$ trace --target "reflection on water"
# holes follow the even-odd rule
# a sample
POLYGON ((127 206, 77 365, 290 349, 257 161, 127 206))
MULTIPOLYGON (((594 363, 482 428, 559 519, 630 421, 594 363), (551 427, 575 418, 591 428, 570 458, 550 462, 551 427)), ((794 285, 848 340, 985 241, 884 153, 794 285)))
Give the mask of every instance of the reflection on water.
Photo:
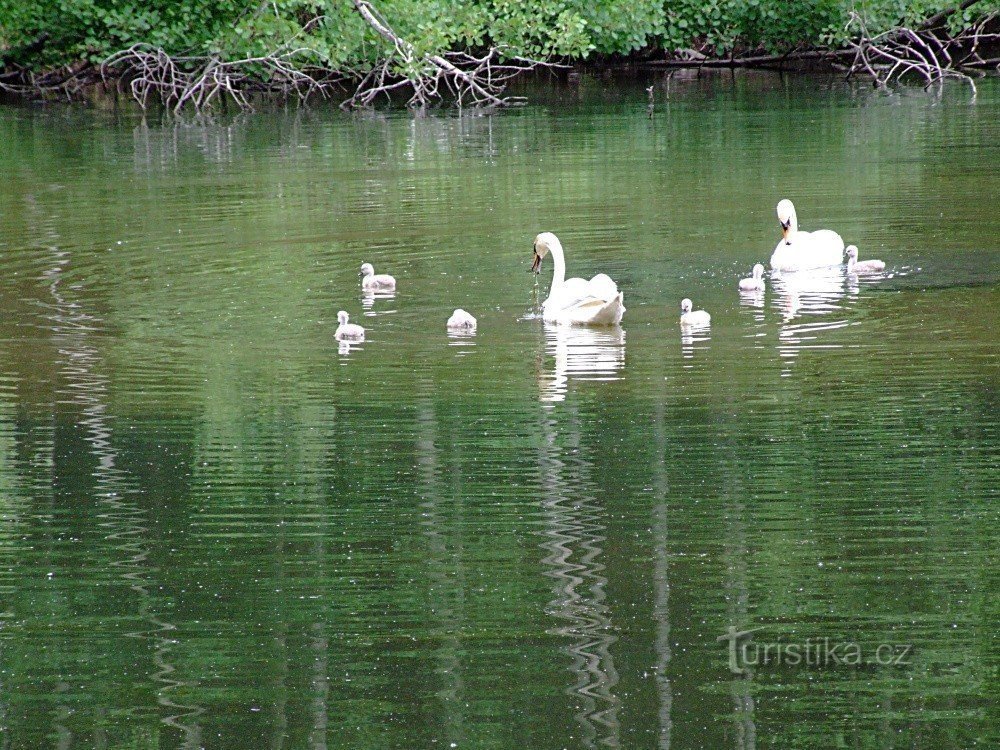
MULTIPOLYGON (((705 326, 681 326, 681 353, 683 358, 689 360, 695 357, 696 352, 708 350, 711 337, 711 327, 707 325, 705 326)), ((691 367, 690 362, 684 367, 691 367)))
POLYGON ((672 709, 674 700, 670 664, 673 654, 671 643, 670 584, 670 549, 671 535, 669 505, 670 489, 666 462, 667 438, 665 423, 665 407, 661 404, 656 407, 653 422, 653 439, 655 447, 651 488, 653 497, 651 525, 655 560, 653 579, 654 592, 653 619, 655 623, 654 660, 653 670, 656 682, 658 707, 657 746, 660 750, 670 750, 673 727, 672 709))
POLYGON ((465 743, 464 708, 466 704, 463 656, 465 648, 456 625, 464 621, 466 586, 463 558, 463 539, 450 535, 448 519, 461 520, 464 514, 461 502, 463 478, 461 468, 453 463, 441 461, 442 448, 432 404, 426 395, 422 395, 418 407, 418 423, 421 427, 417 447, 417 464, 420 472, 421 516, 420 525, 426 548, 427 581, 434 603, 430 625, 436 645, 433 655, 436 697, 440 702, 440 739, 444 747, 459 747, 465 743))
POLYGON ((844 346, 824 336, 826 332, 834 331, 848 325, 843 302, 846 293, 844 268, 839 267, 828 268, 772 275, 772 285, 774 292, 773 306, 781 312, 783 322, 780 329, 777 348, 779 355, 786 363, 783 375, 787 376, 790 372, 787 368, 805 349, 835 349, 844 346), (801 318, 803 322, 794 322, 801 318))
POLYGON ((773 305, 781 312, 784 322, 788 323, 803 316, 827 315, 840 309, 839 301, 844 297, 845 272, 841 266, 790 273, 773 273, 772 278, 772 286, 774 297, 773 305))
POLYGON ((544 402, 559 402, 565 400, 570 380, 589 381, 609 381, 618 379, 625 360, 625 331, 619 327, 596 327, 553 325, 545 324, 543 328, 545 339, 545 356, 552 359, 551 371, 546 370, 539 377, 540 400, 544 402))
POLYGON ((621 747, 618 713, 622 704, 615 691, 620 679, 610 650, 617 640, 612 627, 611 611, 606 601, 608 580, 604 574, 603 547, 606 540, 604 510, 587 491, 592 482, 588 465, 573 456, 580 448, 581 436, 577 431, 578 415, 564 412, 549 412, 543 416, 542 431, 545 442, 539 456, 539 467, 545 539, 541 546, 547 553, 542 562, 544 575, 554 580, 554 597, 546 608, 546 613, 563 623, 549 631, 569 643, 565 647, 575 681, 566 691, 573 697, 583 748, 621 747))
MULTIPOLYGON (((159 685, 157 704, 166 710, 160 722, 177 731, 182 738, 181 747, 192 750, 201 746, 199 725, 195 719, 205 711, 201 706, 174 702, 172 691, 192 686, 192 682, 176 679, 170 653, 177 642, 173 637, 174 626, 156 613, 150 592, 150 578, 157 572, 149 564, 150 548, 148 522, 128 473, 119 466, 118 451, 114 443, 109 410, 110 377, 102 372, 106 367, 96 341, 105 326, 99 315, 87 311, 87 302, 75 299, 82 291, 82 284, 65 284, 64 277, 72 263, 71 253, 57 249, 59 238, 48 220, 39 217, 38 227, 44 231, 44 242, 51 242, 50 259, 41 275, 52 299, 45 314, 51 325, 52 341, 59 353, 61 382, 65 383, 59 394, 64 401, 81 409, 77 420, 94 461, 92 491, 97 510, 96 522, 114 553, 107 565, 138 598, 133 611, 119 613, 142 627, 123 633, 129 638, 151 643, 156 671, 151 676, 159 685)), ((73 732, 65 723, 74 711, 68 704, 57 708, 54 728, 61 747, 73 745, 73 732)), ((72 685, 60 678, 53 687, 55 696, 69 696, 72 685)))
POLYGON ((984 80, 977 105, 879 94, 833 79, 705 73, 674 78, 670 100, 648 117, 642 86, 587 78, 551 89, 551 105, 482 118, 306 110, 183 122, 68 109, 0 109, 0 260, 0 725, 3 747, 591 747, 923 747, 953 750, 991 746, 995 657, 982 625, 993 622, 998 439, 996 294, 1000 280, 1000 217, 983 195, 997 193, 1000 87, 984 80), (747 266, 772 248, 777 187, 891 265, 879 279, 806 274, 770 279, 764 296, 738 296, 734 285, 747 266), (549 286, 526 273, 525 250, 541 229, 564 235, 579 276, 608 272, 632 299, 624 330, 551 327, 523 314, 526 299, 549 286), (913 666, 858 670, 757 668, 734 680, 717 637, 729 627, 766 627, 767 639, 842 638, 915 644, 913 666), (359 252, 391 260, 403 292, 361 299, 372 344, 334 341, 336 311, 357 313, 359 252), (711 331, 681 331, 669 301, 692 293, 713 316, 711 331), (447 333, 444 322, 457 306, 483 314, 474 338, 447 333))
POLYGON ((363 351, 365 341, 357 341, 341 340, 337 342, 338 346, 338 354, 345 357, 355 352, 363 351))
MULTIPOLYGON (((740 305, 747 308, 761 310, 765 307, 766 292, 763 290, 743 291, 739 291, 740 305)), ((756 318, 758 321, 762 318, 756 318)))
POLYGON ((743 334, 744 338, 754 339, 753 345, 756 349, 763 347, 768 334, 767 329, 766 298, 767 292, 762 290, 754 291, 739 291, 739 298, 740 310, 746 323, 743 327, 745 332, 743 334))
POLYGON ((456 357, 463 357, 472 353, 476 344, 477 331, 475 329, 471 330, 461 329, 446 329, 446 334, 448 341, 449 347, 455 347, 456 357))
MULTIPOLYGON (((749 515, 742 492, 726 493, 725 537, 721 559, 724 568, 723 587, 727 622, 739 631, 746 631, 752 627, 750 612, 754 609, 750 583, 750 555, 747 524, 749 515)), ((731 703, 731 720, 734 725, 733 744, 734 750, 756 750, 755 706, 752 682, 754 675, 749 669, 742 675, 730 675, 728 690, 731 703)))
POLYGON ((395 300, 396 296, 396 291, 381 291, 363 290, 361 297, 362 306, 366 317, 372 317, 398 312, 394 307, 386 307, 385 301, 395 300), (378 309, 375 308, 378 302, 378 309))

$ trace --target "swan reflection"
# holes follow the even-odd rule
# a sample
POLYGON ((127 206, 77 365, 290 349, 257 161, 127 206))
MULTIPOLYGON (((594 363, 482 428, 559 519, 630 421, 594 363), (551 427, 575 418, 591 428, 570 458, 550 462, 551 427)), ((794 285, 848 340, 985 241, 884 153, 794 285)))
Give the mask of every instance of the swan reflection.
POLYGON ((840 309, 839 303, 844 296, 845 275, 842 268, 837 267, 772 275, 772 285, 775 293, 774 304, 782 314, 785 323, 804 315, 824 315, 840 309))
POLYGON ((740 304, 743 307, 763 309, 765 305, 765 299, 766 295, 764 290, 739 290, 740 304))
MULTIPOLYGON (((744 334, 744 338, 757 339, 765 339, 766 335, 765 293, 762 289, 752 291, 739 291, 739 301, 741 313, 749 315, 752 319, 752 328, 744 334)), ((762 341, 752 344, 756 347, 763 346, 762 341)))
POLYGON ((707 350, 709 347, 711 328, 709 324, 697 326, 681 326, 681 351, 683 359, 690 359, 694 357, 696 352, 700 350, 707 350))
POLYGON ((374 308, 377 301, 386 300, 394 300, 396 296, 395 291, 381 291, 363 290, 361 298, 362 307, 365 312, 366 317, 395 312, 395 308, 376 312, 374 308))
POLYGON ((338 354, 342 356, 350 355, 354 351, 360 351, 364 342, 360 341, 353 341, 343 340, 338 342, 338 354))
MULTIPOLYGON (((446 333, 448 340, 448 345, 452 347, 460 347, 467 348, 476 346, 476 329, 447 329, 446 333)), ((470 353, 469 351, 458 350, 456 354, 460 356, 470 353)))
POLYGON ((849 324, 845 317, 828 317, 843 311, 845 275, 841 266, 793 273, 775 274, 772 278, 775 292, 774 305, 782 313, 783 323, 779 332, 778 354, 785 359, 795 359, 803 349, 818 349, 841 348, 841 344, 823 343, 821 333, 845 327, 849 324), (802 317, 801 322, 793 322, 802 317))
POLYGON ((625 332, 619 327, 598 328, 558 325, 544 326, 546 355, 554 357, 554 367, 551 373, 543 373, 540 378, 541 401, 546 402, 564 401, 570 379, 596 381, 619 380, 625 357, 625 332))

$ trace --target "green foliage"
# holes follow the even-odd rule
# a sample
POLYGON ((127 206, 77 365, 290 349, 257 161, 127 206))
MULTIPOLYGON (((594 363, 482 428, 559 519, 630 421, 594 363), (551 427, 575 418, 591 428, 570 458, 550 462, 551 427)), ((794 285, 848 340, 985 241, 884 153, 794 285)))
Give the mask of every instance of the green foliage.
MULTIPOLYGON (((540 0, 531 4, 515 0, 375 0, 375 7, 420 53, 502 44, 518 55, 585 59, 593 54, 625 54, 656 47, 669 51, 698 46, 724 55, 736 48, 763 48, 774 53, 802 45, 839 44, 846 38, 845 26, 852 10, 864 15, 873 33, 901 23, 914 24, 957 2, 944 0, 540 0)), ((266 54, 280 48, 299 49, 301 63, 339 70, 364 69, 388 51, 387 43, 364 23, 349 0, 272 0, 263 3, 249 0, 0 0, 0 51, 7 61, 38 69, 81 60, 96 62, 138 42, 160 47, 171 54, 218 55, 229 61, 266 54), (34 50, 30 43, 47 33, 45 44, 34 50)), ((1000 0, 983 0, 950 19, 958 27, 1000 8, 1000 0)))
POLYGON ((113 52, 140 42, 161 47, 174 55, 189 51, 202 52, 210 48, 222 29, 245 10, 247 3, 236 0, 70 0, 0 0, 0 44, 15 53, 15 62, 37 67, 83 60, 94 62, 102 60, 113 52), (27 59, 16 59, 16 50, 28 45, 44 33, 49 38, 39 52, 27 59))

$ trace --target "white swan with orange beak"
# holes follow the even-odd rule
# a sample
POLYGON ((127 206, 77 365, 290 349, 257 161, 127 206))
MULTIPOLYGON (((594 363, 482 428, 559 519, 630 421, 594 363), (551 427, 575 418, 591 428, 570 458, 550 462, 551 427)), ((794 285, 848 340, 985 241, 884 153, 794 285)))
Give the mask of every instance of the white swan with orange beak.
POLYGON ((791 201, 783 198, 777 205, 777 214, 782 230, 782 239, 775 248, 770 260, 770 264, 773 270, 790 272, 841 265, 844 253, 844 241, 838 233, 830 230, 818 230, 811 232, 799 231, 795 209, 791 201))
POLYGON ((547 254, 551 254, 554 262, 554 273, 548 296, 542 304, 543 320, 550 323, 586 325, 618 325, 624 313, 623 294, 612 279, 605 274, 597 274, 588 281, 581 278, 564 279, 566 270, 563 248, 556 235, 550 232, 544 232, 537 235, 533 244, 534 256, 532 270, 536 275, 540 271, 542 260, 547 254))

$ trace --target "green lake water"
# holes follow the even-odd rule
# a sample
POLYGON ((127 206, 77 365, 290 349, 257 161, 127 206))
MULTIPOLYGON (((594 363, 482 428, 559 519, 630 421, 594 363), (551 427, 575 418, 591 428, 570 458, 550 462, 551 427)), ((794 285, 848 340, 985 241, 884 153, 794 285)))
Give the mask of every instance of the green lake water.
POLYGON ((575 86, 534 86, 531 107, 491 117, 346 115, 333 108, 179 120, 67 107, 0 108, 0 748, 996 748, 1000 726, 1000 488, 1000 79, 981 81, 975 103, 964 85, 886 95, 836 79, 727 74, 658 80, 656 111, 648 117, 643 83, 586 77, 575 86), (883 277, 857 279, 834 273, 770 280, 764 297, 740 297, 736 281, 769 257, 780 235, 773 207, 783 196, 796 201, 801 229, 831 228, 889 267, 883 277), (627 311, 620 329, 548 328, 536 314, 553 269, 530 276, 532 237, 545 229, 563 239, 570 275, 610 274, 623 290, 627 311), (364 260, 400 279, 395 297, 363 300, 356 275, 364 260), (677 317, 683 296, 712 313, 711 329, 682 336, 677 317), (364 345, 340 348, 333 335, 341 308, 369 330, 364 345), (459 306, 480 318, 475 337, 448 337, 443 322, 459 306), (745 630, 732 671, 726 632, 745 630))

